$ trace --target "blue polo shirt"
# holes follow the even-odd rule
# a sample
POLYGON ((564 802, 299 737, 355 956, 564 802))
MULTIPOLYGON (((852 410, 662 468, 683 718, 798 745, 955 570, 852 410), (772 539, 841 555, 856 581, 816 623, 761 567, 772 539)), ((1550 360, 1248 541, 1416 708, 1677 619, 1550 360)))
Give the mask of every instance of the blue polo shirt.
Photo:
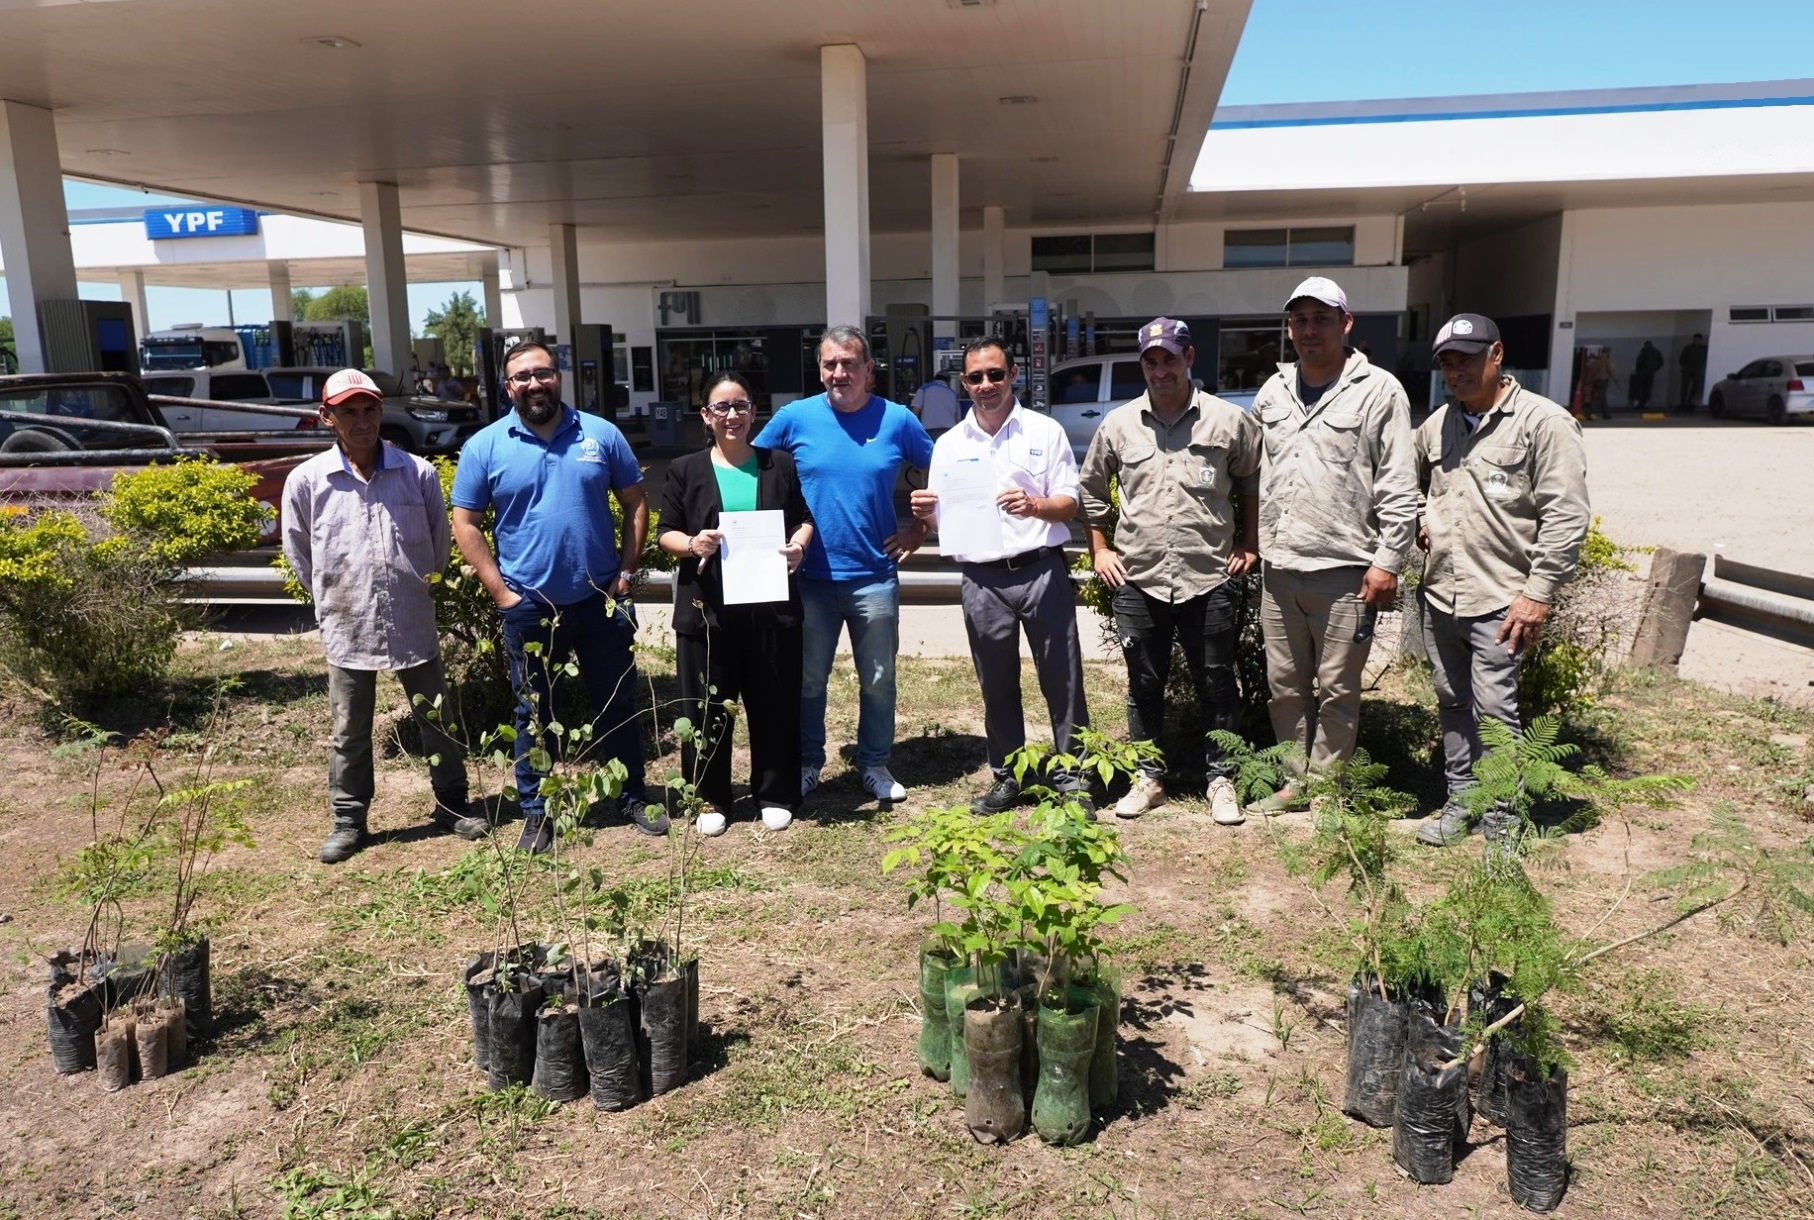
POLYGON ((806 578, 840 580, 876 579, 894 574, 896 565, 881 543, 898 529, 893 495, 902 463, 924 468, 930 464, 933 443, 919 420, 905 407, 873 395, 857 412, 839 412, 823 394, 790 403, 777 412, 753 443, 761 447, 785 449, 792 454, 816 530, 800 570, 806 578))
POLYGON ((507 582, 520 591, 537 593, 556 606, 578 603, 614 582, 620 569, 616 525, 607 493, 640 484, 643 476, 625 437, 612 422, 565 407, 562 425, 546 443, 512 411, 469 438, 461 450, 451 496, 453 506, 479 512, 494 507, 499 568, 507 582))

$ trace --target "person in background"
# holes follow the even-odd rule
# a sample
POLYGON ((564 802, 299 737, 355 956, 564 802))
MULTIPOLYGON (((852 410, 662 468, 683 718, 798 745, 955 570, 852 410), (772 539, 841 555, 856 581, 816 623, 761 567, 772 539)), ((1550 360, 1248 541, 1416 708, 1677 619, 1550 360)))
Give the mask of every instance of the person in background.
POLYGON ((962 414, 958 395, 943 374, 930 380, 916 390, 911 401, 911 408, 935 443, 946 431, 956 426, 962 414))
POLYGON ((1633 408, 1641 412, 1647 410, 1653 393, 1655 376, 1665 365, 1664 354, 1647 338, 1635 358, 1629 386, 1629 394, 1633 408))
POLYGON ((923 543, 930 527, 920 520, 902 527, 895 514, 893 492, 903 466, 927 467, 933 443, 909 409, 872 394, 874 367, 866 338, 859 327, 842 325, 826 330, 817 349, 823 393, 785 405, 755 438, 757 447, 786 450, 793 456, 816 528, 800 572, 804 623, 801 729, 801 797, 818 788, 826 758, 826 690, 840 634, 848 628, 859 685, 859 721, 856 759, 863 787, 880 801, 902 801, 906 791, 888 769, 894 740, 899 614, 898 564, 923 543))
MULTIPOLYGON (((1504 350, 1496 323, 1478 314, 1458 314, 1441 327, 1432 347, 1450 397, 1415 432, 1418 479, 1426 497, 1417 539, 1427 556, 1419 593, 1424 603, 1425 641, 1438 701, 1448 795, 1446 804, 1417 831, 1419 842, 1442 847, 1466 838, 1471 820, 1467 793, 1477 782, 1472 771, 1482 754, 1478 723, 1488 717, 1519 731, 1518 673, 1550 614, 1557 592, 1574 574, 1591 519, 1581 429, 1564 407, 1525 389, 1503 370, 1504 350)), ((1511 811, 1495 808, 1484 817, 1489 845, 1509 831, 1511 811)))
MULTIPOLYGON (((1177 319, 1156 318, 1138 331, 1146 393, 1108 413, 1085 454, 1080 483, 1093 569, 1113 594, 1114 621, 1128 671, 1127 712, 1129 738, 1161 743, 1174 638, 1182 649, 1205 730, 1235 730, 1239 719, 1239 696, 1234 669, 1239 629, 1235 583, 1257 564, 1255 491, 1262 455, 1259 429, 1252 416, 1194 386, 1191 375, 1195 354, 1189 327, 1177 319), (1231 495, 1238 489, 1244 497, 1238 534, 1231 495), (1111 477, 1119 489, 1119 519, 1111 495, 1111 477)), ((1218 824, 1236 825, 1245 819, 1233 782, 1234 766, 1213 738, 1203 742, 1211 813, 1218 824)), ((1146 765, 1113 811, 1122 818, 1135 818, 1166 800, 1163 767, 1146 765)))
POLYGON ((375 791, 372 739, 377 672, 395 671, 417 721, 430 762, 434 825, 469 839, 482 838, 490 826, 470 812, 464 749, 450 734, 431 578, 442 571, 449 559, 449 528, 439 478, 432 465, 379 439, 384 400, 378 386, 361 371, 348 369, 335 373, 324 383, 321 422, 333 432, 335 445, 293 469, 286 480, 282 501, 283 549, 299 583, 311 593, 327 660, 331 728, 328 787, 334 825, 318 853, 322 863, 339 863, 357 852, 367 838, 369 806, 375 791))
MULTIPOLYGON (((1063 427, 1048 415, 1026 410, 1014 395, 1016 368, 999 338, 987 337, 972 341, 965 351, 963 378, 974 404, 969 415, 935 442, 928 487, 910 493, 914 516, 936 525, 940 505, 936 489, 946 473, 967 466, 986 469, 997 492, 993 501, 1000 516, 1000 546, 958 550, 941 540, 941 554, 956 561, 962 575, 961 596, 970 648, 983 699, 988 759, 994 783, 971 807, 978 813, 993 814, 1019 804, 1022 789, 1007 760, 1025 745, 1020 645, 1023 627, 1047 708, 1057 753, 1078 755, 1074 729, 1089 726, 1074 593, 1063 551, 1078 505, 1077 466, 1063 427)), ((1094 805, 1082 776, 1056 773, 1042 779, 1093 811, 1094 805)))
MULTIPOLYGON (((1260 486, 1260 553, 1264 560, 1261 614, 1276 740, 1298 746, 1309 769, 1321 771, 1350 759, 1356 745, 1363 669, 1369 655, 1376 616, 1396 602, 1399 572, 1414 539, 1417 499, 1415 460, 1406 394, 1397 379, 1345 345, 1354 321, 1342 287, 1323 276, 1300 283, 1285 304, 1287 332, 1299 356, 1296 364, 1282 364, 1257 394, 1251 412, 1263 428, 1265 453, 1260 486)), ((1268 816, 1309 807, 1304 785, 1295 779, 1253 807, 1268 816)))
POLYGON ((1682 382, 1680 408, 1684 413, 1692 414, 1701 401, 1708 355, 1708 351, 1704 335, 1696 333, 1678 355, 1678 361, 1682 382))
POLYGON ((643 746, 632 648, 636 626, 629 593, 647 531, 648 511, 642 473, 622 433, 609 420, 575 411, 561 399, 561 378, 548 348, 528 341, 510 349, 503 376, 514 410, 469 438, 461 452, 452 492, 454 539, 501 612, 505 655, 516 697, 516 784, 524 819, 518 849, 541 854, 553 844, 554 827, 546 814, 535 748, 555 716, 556 677, 571 654, 590 702, 596 736, 589 748, 623 764, 627 772, 618 812, 643 834, 666 835, 669 825, 665 812, 645 800, 643 746), (496 557, 483 530, 487 510, 495 510, 496 557), (625 512, 620 533, 609 502, 613 493, 625 512))
POLYGON ((732 805, 732 719, 726 704, 742 700, 751 751, 751 791, 764 826, 776 831, 788 828, 799 800, 802 610, 798 582, 793 578, 814 530, 791 455, 784 451, 753 446, 754 406, 749 382, 727 369, 709 379, 702 414, 711 447, 678 458, 667 468, 657 545, 679 559, 673 617, 681 710, 701 732, 701 740, 682 745, 682 774, 705 803, 695 825, 707 837, 723 834, 732 805), (790 576, 786 601, 726 605, 723 581, 721 513, 781 510, 787 544, 782 549, 790 576))

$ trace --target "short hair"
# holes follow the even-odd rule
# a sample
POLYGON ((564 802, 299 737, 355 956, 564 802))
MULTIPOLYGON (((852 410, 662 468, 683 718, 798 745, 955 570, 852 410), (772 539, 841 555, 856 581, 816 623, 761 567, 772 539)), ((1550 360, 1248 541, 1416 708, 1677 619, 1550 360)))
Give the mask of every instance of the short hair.
POLYGON ((1008 366, 1015 367, 1014 357, 1001 337, 993 333, 970 340, 963 349, 963 357, 965 364, 972 353, 992 348, 1000 351, 1008 366))
POLYGON ((531 340, 524 340, 509 348, 504 355, 504 362, 505 367, 520 354, 530 351, 540 351, 546 356, 551 364, 555 363, 555 357, 551 349, 542 343, 531 340))
POLYGON ((860 348, 863 361, 867 363, 873 360, 868 339, 860 327, 852 325, 842 324, 829 327, 822 333, 817 350, 821 351, 826 342, 842 347, 855 345, 860 348))

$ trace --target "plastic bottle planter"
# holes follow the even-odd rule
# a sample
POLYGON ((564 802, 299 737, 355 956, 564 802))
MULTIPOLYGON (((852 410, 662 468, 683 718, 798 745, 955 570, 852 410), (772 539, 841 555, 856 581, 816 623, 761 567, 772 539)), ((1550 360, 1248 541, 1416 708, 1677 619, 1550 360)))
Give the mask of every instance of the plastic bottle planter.
POLYGON ((1121 977, 1119 972, 1099 965, 1093 990, 1097 1008, 1096 1039, 1090 1071, 1090 1102, 1093 1110, 1104 1110, 1112 1107, 1118 1099, 1118 1072, 1116 1040, 1120 1008, 1121 977))
POLYGON ((1509 1187, 1513 1200, 1532 1212, 1552 1212, 1562 1201, 1567 1185, 1567 1073, 1559 1068, 1546 1078, 1529 1060, 1509 1055, 1505 1070, 1507 1085, 1506 1161, 1509 1187))
POLYGON ((96 1068, 96 1034, 100 1027, 102 1010, 102 986, 78 979, 79 957, 65 950, 49 958, 50 978, 47 994, 47 1016, 49 1043, 56 1072, 61 1076, 96 1068))
POLYGON ((1062 1008, 1043 1003, 1039 1010, 1037 1039, 1039 1059, 1039 1077, 1032 1110, 1032 1123, 1042 1139, 1054 1145, 1067 1146, 1081 1142, 1088 1134, 1090 1123, 1090 1073, 1096 1046, 1097 1005, 1091 992, 1075 989, 1068 994, 1068 1003, 1062 1008))
POLYGON ((952 1041, 945 997, 946 976, 957 960, 948 951, 929 945, 922 948, 919 960, 919 984, 922 1018, 918 1047, 919 1064, 923 1074, 939 1081, 948 1081, 951 1072, 952 1041))
MULTIPOLYGON (((1506 1127, 1508 1098, 1505 1071, 1510 1052, 1502 1035, 1494 1034, 1488 1038, 1482 1056, 1480 1073, 1475 1086, 1475 1108, 1482 1118, 1497 1126, 1506 1127)), ((1468 1016, 1482 1027, 1497 1023, 1516 1006, 1516 998, 1505 993, 1506 977, 1495 971, 1487 981, 1475 984, 1468 990, 1468 1016)))
POLYGON ((187 1033, 192 1040, 212 1036, 214 1029, 211 1004, 211 948, 208 938, 202 937, 194 943, 171 956, 159 981, 159 997, 167 1001, 180 1000, 186 1013, 187 1033))
POLYGON ((964 1015, 967 1003, 977 992, 974 982, 974 970, 967 965, 948 968, 945 977, 945 1009, 947 1016, 947 1033, 950 1041, 948 1078, 953 1092, 959 1098, 966 1097, 968 1086, 968 1064, 964 1041, 964 1015))
POLYGON ((964 1036, 969 1077, 965 1108, 966 1120, 972 1135, 981 1143, 1006 1143, 1018 1137, 1025 1129, 1026 1111, 1020 1074, 1024 1023, 1017 999, 977 995, 968 1002, 964 1014, 964 1036))
POLYGON ((1468 1099, 1466 1062, 1445 1066, 1459 1058, 1465 1041, 1461 1028, 1438 1026, 1426 1012, 1412 1011, 1409 1021, 1393 1129, 1394 1162, 1419 1184, 1443 1184, 1452 1180, 1456 1151, 1464 1147, 1471 1118, 1468 1099))
POLYGON ((642 1036, 648 1050, 649 1090, 650 1096, 659 1096, 681 1086, 686 1081, 688 1068, 688 1042, 687 1038, 688 982, 684 975, 676 974, 668 978, 643 984, 640 995, 640 1013, 642 1036))

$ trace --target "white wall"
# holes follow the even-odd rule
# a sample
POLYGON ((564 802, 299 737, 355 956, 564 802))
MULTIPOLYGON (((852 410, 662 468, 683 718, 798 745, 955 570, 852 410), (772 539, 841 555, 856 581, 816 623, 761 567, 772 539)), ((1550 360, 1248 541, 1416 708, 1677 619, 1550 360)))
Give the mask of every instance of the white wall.
POLYGON ((1397 253, 1397 217, 1390 215, 1378 216, 1334 216, 1319 218, 1294 217, 1288 221, 1182 222, 1158 226, 1155 243, 1156 267, 1159 271, 1198 271, 1223 269, 1224 233, 1229 229, 1312 227, 1353 225, 1355 229, 1355 266, 1381 266, 1394 264, 1397 253))
MULTIPOLYGON (((1573 321, 1580 314, 1615 314, 1636 311, 1709 311, 1707 386, 1753 357, 1814 351, 1814 323, 1732 324, 1727 317, 1731 306, 1814 304, 1814 208, 1793 202, 1648 208, 1577 210, 1566 213, 1565 282, 1559 294, 1567 303, 1556 322, 1573 321)), ((1551 372, 1551 385, 1564 385, 1570 370, 1562 361, 1571 348, 1558 337, 1551 372)))

